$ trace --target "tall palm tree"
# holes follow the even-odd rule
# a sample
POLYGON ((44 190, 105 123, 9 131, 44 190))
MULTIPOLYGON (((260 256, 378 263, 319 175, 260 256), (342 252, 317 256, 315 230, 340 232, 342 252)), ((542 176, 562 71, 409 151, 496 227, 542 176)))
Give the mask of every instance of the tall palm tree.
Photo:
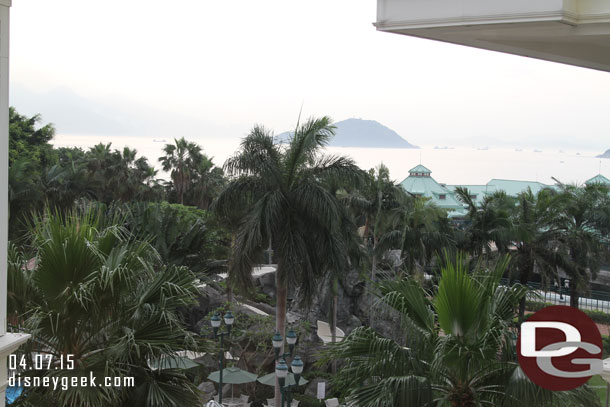
POLYGON ((574 400, 579 405, 595 406, 600 404, 597 396, 586 387, 569 392, 551 392, 538 387, 529 380, 519 368, 514 347, 512 322, 517 301, 526 294, 526 289, 518 284, 508 288, 499 282, 510 260, 504 256, 489 270, 478 266, 469 273, 466 258, 459 255, 454 259, 447 259, 441 273, 440 285, 433 292, 426 292, 415 279, 407 278, 395 281, 387 280, 379 284, 380 301, 400 313, 407 340, 404 344, 382 337, 369 327, 356 328, 346 339, 328 350, 322 362, 335 359, 343 361, 344 365, 332 379, 333 388, 341 389, 361 407, 448 407, 562 405, 574 400), (561 404, 547 404, 555 400, 561 404))
MULTIPOLYGON (((517 271, 520 284, 526 286, 536 268, 541 275, 555 277, 558 261, 556 247, 558 228, 553 224, 556 220, 563 196, 550 189, 542 189, 536 195, 529 189, 522 192, 517 196, 517 204, 512 212, 511 219, 512 225, 510 235, 515 247, 512 258, 511 268, 517 271)), ((522 320, 525 312, 525 297, 520 300, 519 307, 519 319, 522 320)))
POLYGON ((431 203, 426 198, 418 197, 410 197, 402 200, 401 204, 392 211, 392 228, 383 234, 380 240, 380 247, 387 249, 400 249, 400 258, 407 271, 412 272, 416 270, 416 266, 423 267, 429 263, 434 255, 440 254, 444 250, 448 250, 454 246, 451 230, 447 220, 447 212, 431 203))
POLYGON ((150 366, 161 359, 176 357, 179 350, 199 350, 198 339, 184 329, 179 314, 180 308, 196 303, 197 290, 194 275, 186 268, 163 265, 148 243, 136 241, 115 222, 105 225, 100 221, 101 217, 93 212, 82 214, 70 213, 66 215, 48 212, 34 220, 31 233, 35 256, 32 261, 13 252, 10 256, 8 271, 9 313, 12 330, 32 333, 32 338, 23 350, 22 356, 32 364, 33 352, 42 352, 52 355, 54 364, 46 369, 33 372, 50 378, 96 376, 101 383, 104 377, 135 377, 135 387, 71 387, 64 391, 48 391, 44 387, 25 390, 26 405, 60 405, 69 407, 92 406, 195 406, 199 405, 197 390, 181 371, 174 369, 155 370, 150 366), (74 370, 61 369, 59 363, 61 355, 73 355, 74 370))
POLYGON ((353 210, 357 218, 364 224, 362 234, 365 245, 369 250, 371 262, 371 280, 374 281, 377 267, 379 240, 390 223, 390 211, 399 206, 399 201, 406 199, 406 194, 404 189, 391 180, 389 170, 383 163, 369 171, 361 186, 344 195, 342 199, 346 205, 353 210))
MULTIPOLYGON (((243 139, 240 150, 225 163, 225 169, 233 178, 218 198, 218 205, 222 206, 230 202, 248 205, 237 233, 234 248, 235 255, 229 271, 230 283, 247 290, 251 285, 252 268, 270 242, 277 262, 276 281, 276 330, 284 335, 285 329, 288 286, 298 285, 306 302, 317 286, 317 279, 328 269, 345 270, 347 261, 345 242, 341 238, 339 216, 341 210, 340 203, 323 185, 324 180, 332 178, 349 180, 359 176, 359 170, 352 160, 344 157, 322 154, 322 149, 335 133, 329 117, 316 118, 298 125, 287 144, 278 143, 269 131, 261 126, 255 126, 247 137, 243 139)), ((279 389, 276 385, 276 405, 279 405, 279 389)))
POLYGON ((562 202, 559 208, 559 212, 554 222, 559 234, 558 240, 560 244, 557 251, 561 260, 560 266, 570 278, 570 306, 577 308, 580 294, 587 289, 590 279, 595 278, 603 259, 608 257, 608 237, 604 233, 604 225, 600 223, 600 215, 608 210, 605 206, 607 202, 607 190, 602 186, 593 184, 583 187, 578 187, 574 185, 561 185, 562 202))
POLYGON ((192 180, 191 184, 190 203, 202 209, 208 209, 214 199, 218 194, 224 185, 225 181, 223 170, 215 166, 212 159, 202 153, 202 158, 198 166, 194 168, 192 180))
POLYGON ((471 196, 470 191, 464 187, 457 187, 455 191, 457 198, 467 206, 469 223, 466 229, 466 245, 465 249, 476 255, 487 253, 491 253, 493 243, 499 250, 505 250, 509 243, 510 217, 509 209, 511 205, 508 201, 512 200, 502 191, 494 193, 490 195, 486 195, 480 205, 475 202, 471 196))
POLYGON ((186 141, 184 137, 179 139, 174 139, 174 144, 166 144, 162 151, 166 154, 158 159, 161 164, 164 171, 171 171, 170 175, 177 194, 178 203, 183 204, 185 195, 189 189, 194 170, 200 165, 203 158, 200 147, 195 143, 186 141))

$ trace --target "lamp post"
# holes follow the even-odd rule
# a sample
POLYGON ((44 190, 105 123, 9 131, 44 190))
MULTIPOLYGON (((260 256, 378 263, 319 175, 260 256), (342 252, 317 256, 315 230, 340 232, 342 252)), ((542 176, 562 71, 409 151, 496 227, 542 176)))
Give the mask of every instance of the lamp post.
POLYGON ((220 332, 219 329, 221 325, 222 321, 217 311, 212 317, 210 322, 213 329, 215 339, 220 338, 220 352, 219 365, 220 369, 219 388, 219 404, 223 405, 222 404, 222 400, 223 372, 224 350, 224 346, 223 339, 225 335, 230 336, 232 326, 235 320, 235 319, 230 310, 226 312, 223 318, 226 326, 226 332, 220 332))
POLYGON ((279 382, 281 397, 281 407, 285 407, 285 399, 287 403, 290 407, 292 400, 292 388, 298 386, 302 371, 303 373, 304 364, 300 357, 297 355, 293 357, 294 350, 297 340, 297 336, 294 330, 290 329, 286 336, 286 341, 290 352, 280 354, 281 348, 284 342, 282 337, 278 331, 272 338, 272 343, 274 348, 275 356, 277 362, 276 367, 276 376, 279 382), (288 366, 286 363, 286 358, 292 358, 291 366, 290 366, 294 375, 295 383, 294 385, 286 384, 286 380, 288 376, 288 366))

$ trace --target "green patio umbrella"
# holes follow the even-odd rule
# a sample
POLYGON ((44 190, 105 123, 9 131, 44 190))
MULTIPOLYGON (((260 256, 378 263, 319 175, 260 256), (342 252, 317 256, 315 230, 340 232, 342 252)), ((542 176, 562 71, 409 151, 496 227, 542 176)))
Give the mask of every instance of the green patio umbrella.
MULTIPOLYGON (((223 369, 223 383, 228 384, 240 384, 253 382, 257 380, 257 375, 243 370, 235 367, 230 367, 223 369)), ((220 371, 213 371, 207 378, 215 382, 219 382, 220 378, 220 371)))
MULTIPOLYGON (((258 382, 265 385, 274 386, 275 384, 276 377, 275 372, 268 374, 257 379, 258 382)), ((286 379, 286 385, 294 385, 295 383, 294 375, 292 373, 288 373, 288 375, 286 379)), ((299 385, 303 385, 308 383, 309 382, 305 378, 301 377, 299 383, 299 385)))
MULTIPOLYGON (((257 380, 257 375, 243 370, 235 367, 230 367, 223 369, 223 384, 241 384, 253 382, 257 380)), ((208 377, 208 379, 218 383, 220 380, 220 371, 213 371, 208 377)), ((233 398, 233 386, 231 386, 231 394, 233 398)))

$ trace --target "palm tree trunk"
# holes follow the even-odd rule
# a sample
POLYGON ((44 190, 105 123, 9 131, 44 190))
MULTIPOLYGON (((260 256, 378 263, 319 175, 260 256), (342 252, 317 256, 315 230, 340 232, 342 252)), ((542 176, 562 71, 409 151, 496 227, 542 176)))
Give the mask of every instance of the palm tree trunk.
MULTIPOLYGON (((231 270, 232 264, 234 260, 234 256, 236 239, 236 232, 234 231, 232 232, 231 241, 231 245, 229 270, 231 270)), ((232 303, 233 299, 233 293, 231 284, 231 280, 227 277, 227 302, 232 303)))
MULTIPOLYGON (((279 332, 285 338, 286 311, 287 305, 287 288, 285 279, 280 277, 281 270, 280 259, 278 259, 278 263, 276 271, 276 332, 279 332)), ((278 380, 276 377, 275 392, 275 406, 281 406, 280 389, 278 380)), ((284 352, 283 344, 280 350, 280 354, 284 352)))
MULTIPOLYGON (((338 296, 338 281, 337 277, 333 277, 333 284, 332 288, 333 294, 332 308, 331 323, 331 342, 336 344, 337 320, 338 296)), ((334 375, 336 372, 336 360, 333 360, 331 367, 331 371, 334 375)))
POLYGON ((579 308, 579 295, 575 281, 572 278, 569 283, 570 285, 570 306, 577 309, 579 308))
MULTIPOLYGON (((373 297, 373 286, 375 279, 376 269, 377 265, 377 261, 375 253, 375 237, 373 234, 373 240, 372 257, 371 264, 372 262, 371 273, 371 280, 366 283, 366 287, 365 294, 367 294, 366 299, 367 301, 373 297)), ((369 304, 368 310, 368 314, 369 326, 373 325, 372 324, 372 308, 370 302, 369 304)))
POLYGON ((370 218, 367 216, 366 216, 364 228, 363 233, 363 242, 365 245, 366 247, 367 243, 367 240, 370 228, 370 218))
POLYGON ((373 237, 372 256, 371 281, 374 282, 375 278, 377 263, 376 255, 375 251, 377 243, 377 240, 374 234, 373 237))
MULTIPOLYGON (((530 250, 530 256, 527 260, 527 264, 526 268, 520 270, 520 284, 526 287, 530 276, 533 272, 534 267, 534 263, 532 260, 532 255, 530 250)), ((526 296, 522 297, 519 302, 518 319, 519 323, 523 321, 524 317, 526 301, 526 296)))

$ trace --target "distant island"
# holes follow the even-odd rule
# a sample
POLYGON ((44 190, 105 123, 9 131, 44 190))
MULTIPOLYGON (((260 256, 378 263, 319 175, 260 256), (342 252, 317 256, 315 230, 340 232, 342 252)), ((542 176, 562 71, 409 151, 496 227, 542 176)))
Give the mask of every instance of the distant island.
MULTIPOLYGON (((336 134, 328 145, 338 147, 359 147, 382 148, 407 148, 416 149, 420 147, 411 144, 391 129, 373 120, 367 120, 352 118, 334 123, 336 130, 336 134)), ((291 136, 292 132, 284 132, 277 136, 280 141, 284 142, 291 136)))
POLYGON ((602 154, 595 157, 599 158, 610 158, 610 149, 609 149, 607 150, 602 154))

